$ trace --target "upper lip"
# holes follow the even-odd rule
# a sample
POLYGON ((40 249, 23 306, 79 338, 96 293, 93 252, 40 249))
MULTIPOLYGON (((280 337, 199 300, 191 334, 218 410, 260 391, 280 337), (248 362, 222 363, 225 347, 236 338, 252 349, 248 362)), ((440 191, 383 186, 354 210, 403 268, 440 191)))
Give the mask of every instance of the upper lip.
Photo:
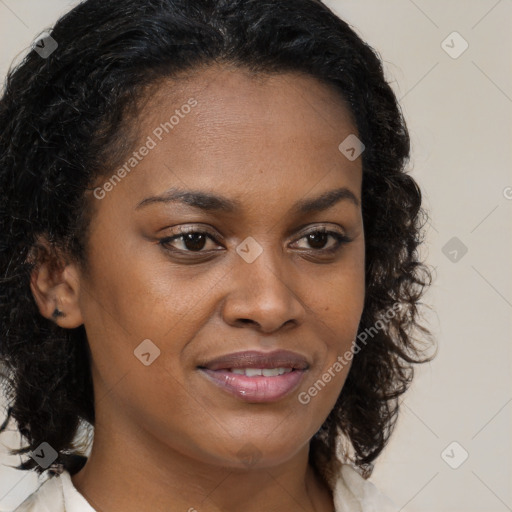
POLYGON ((237 352, 221 356, 207 362, 199 367, 211 370, 215 370, 237 368, 263 368, 267 369, 282 368, 290 368, 300 370, 304 370, 309 368, 309 363, 305 357, 297 353, 285 350, 278 350, 273 352, 247 351, 237 352))

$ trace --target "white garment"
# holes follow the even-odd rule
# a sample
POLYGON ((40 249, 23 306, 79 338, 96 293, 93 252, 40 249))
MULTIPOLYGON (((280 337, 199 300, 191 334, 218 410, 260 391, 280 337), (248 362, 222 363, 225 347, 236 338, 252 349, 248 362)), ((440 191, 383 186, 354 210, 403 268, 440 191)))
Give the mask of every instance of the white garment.
MULTIPOLYGON (((335 506, 335 512, 398 512, 399 508, 394 504, 376 488, 374 484, 362 478, 358 472, 348 464, 343 464, 334 482, 332 480, 328 483, 333 491, 333 499, 335 506)), ((69 472, 65 471, 58 475, 52 476, 44 481, 37 490, 28 497, 14 512, 96 512, 74 486, 69 472)))

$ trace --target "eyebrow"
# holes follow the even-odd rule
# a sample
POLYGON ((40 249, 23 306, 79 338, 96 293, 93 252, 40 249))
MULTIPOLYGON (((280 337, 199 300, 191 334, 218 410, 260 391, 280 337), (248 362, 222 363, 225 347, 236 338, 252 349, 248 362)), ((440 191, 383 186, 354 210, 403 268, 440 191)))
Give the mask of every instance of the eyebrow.
MULTIPOLYGON (((242 202, 207 192, 191 190, 189 191, 172 188, 163 194, 158 196, 149 197, 139 202, 136 207, 136 210, 152 204, 165 203, 180 202, 205 211, 216 212, 236 213, 242 209, 242 202)), ((293 214, 309 214, 323 211, 328 209, 343 200, 348 200, 359 208, 360 202, 354 193, 345 187, 342 187, 325 192, 316 197, 308 199, 302 199, 298 201, 293 205, 292 210, 293 214)))

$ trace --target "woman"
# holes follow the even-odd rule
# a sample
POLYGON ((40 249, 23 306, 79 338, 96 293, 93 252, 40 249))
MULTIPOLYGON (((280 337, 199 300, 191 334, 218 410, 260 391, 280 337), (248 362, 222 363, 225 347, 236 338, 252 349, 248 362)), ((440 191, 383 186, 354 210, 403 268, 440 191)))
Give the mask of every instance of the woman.
POLYGON ((244 0, 86 0, 64 16, 9 77, 0 105, 1 275, 0 353, 8 371, 5 385, 10 404, 4 429, 12 416, 26 440, 24 468, 48 476, 18 511, 158 511, 345 511, 394 510, 392 503, 367 480, 395 425, 399 398, 411 383, 414 363, 424 362, 414 331, 419 327, 417 305, 431 274, 418 257, 423 213, 419 188, 403 168, 409 156, 409 138, 402 115, 375 52, 318 0, 244 0), (94 441, 88 458, 76 434, 83 422, 94 426, 94 441))

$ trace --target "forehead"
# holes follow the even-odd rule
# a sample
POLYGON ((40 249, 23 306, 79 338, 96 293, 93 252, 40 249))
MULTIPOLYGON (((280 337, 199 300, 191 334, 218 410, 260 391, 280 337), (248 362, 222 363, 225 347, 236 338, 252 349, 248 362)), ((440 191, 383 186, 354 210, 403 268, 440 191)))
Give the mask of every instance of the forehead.
MULTIPOLYGON (((137 204, 147 196, 159 194, 173 187, 216 191, 234 199, 266 196, 268 201, 284 200, 287 196, 302 197, 319 184, 319 191, 339 186, 349 186, 357 196, 361 184, 362 172, 360 159, 349 161, 337 148, 345 138, 357 132, 349 109, 338 91, 312 77, 299 73, 255 74, 235 67, 212 66, 175 79, 163 80, 154 86, 135 123, 138 134, 135 148, 151 147, 130 171, 125 181, 130 183, 129 188, 122 183, 133 204, 137 204)), ((123 187, 116 186, 116 193, 123 187)))
POLYGON ((181 74, 178 79, 161 80, 154 85, 150 99, 140 121, 146 130, 159 122, 166 112, 172 114, 172 108, 180 109, 190 98, 196 99, 202 107, 193 111, 197 128, 225 130, 232 126, 238 128, 245 127, 253 129, 258 126, 272 132, 278 129, 282 133, 294 131, 310 134, 317 131, 325 137, 325 132, 331 130, 338 131, 341 123, 351 128, 351 132, 355 132, 355 121, 342 94, 335 87, 307 74, 297 72, 263 73, 226 65, 213 65, 208 67, 181 74))

